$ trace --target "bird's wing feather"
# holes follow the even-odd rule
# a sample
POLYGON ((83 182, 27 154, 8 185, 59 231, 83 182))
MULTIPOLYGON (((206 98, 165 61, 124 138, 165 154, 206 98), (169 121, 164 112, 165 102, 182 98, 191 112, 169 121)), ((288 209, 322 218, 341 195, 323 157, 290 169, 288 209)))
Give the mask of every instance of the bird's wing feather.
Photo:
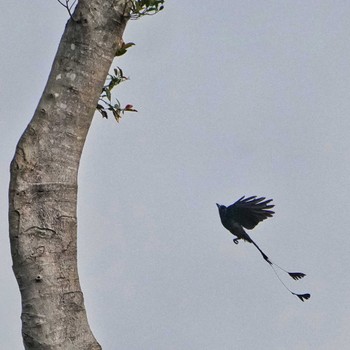
POLYGON ((269 204, 273 199, 265 200, 265 197, 259 197, 253 196, 246 198, 243 196, 233 204, 227 207, 227 216, 230 217, 232 216, 236 222, 237 222, 247 229, 253 229, 259 222, 264 220, 273 215, 275 211, 268 210, 274 207, 275 205, 269 204))

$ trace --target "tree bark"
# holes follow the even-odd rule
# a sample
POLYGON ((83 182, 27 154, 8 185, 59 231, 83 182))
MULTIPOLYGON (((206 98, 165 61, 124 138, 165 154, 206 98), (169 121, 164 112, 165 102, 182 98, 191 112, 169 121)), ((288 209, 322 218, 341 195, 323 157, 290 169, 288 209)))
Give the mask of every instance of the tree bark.
POLYGON ((80 0, 71 19, 67 23, 45 88, 34 115, 19 141, 11 165, 11 175, 9 193, 9 218, 10 238, 14 272, 20 289, 22 302, 22 332, 25 349, 75 349, 93 350, 101 348, 89 328, 77 268, 77 175, 82 150, 105 79, 115 54, 122 42, 122 35, 130 13, 130 0, 80 0))

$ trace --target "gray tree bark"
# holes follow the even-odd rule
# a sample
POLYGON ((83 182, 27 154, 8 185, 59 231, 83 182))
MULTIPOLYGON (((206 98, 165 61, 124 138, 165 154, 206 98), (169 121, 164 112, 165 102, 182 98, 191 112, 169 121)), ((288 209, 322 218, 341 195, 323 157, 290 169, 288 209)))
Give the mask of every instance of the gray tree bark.
POLYGON ((20 289, 22 302, 22 332, 25 349, 74 349, 95 350, 101 348, 89 328, 77 268, 77 174, 82 150, 105 79, 115 54, 122 42, 122 36, 130 11, 130 0, 80 0, 72 17, 68 22, 63 35, 45 88, 34 115, 19 141, 11 167, 11 175, 9 193, 9 218, 10 238, 14 272, 20 289))

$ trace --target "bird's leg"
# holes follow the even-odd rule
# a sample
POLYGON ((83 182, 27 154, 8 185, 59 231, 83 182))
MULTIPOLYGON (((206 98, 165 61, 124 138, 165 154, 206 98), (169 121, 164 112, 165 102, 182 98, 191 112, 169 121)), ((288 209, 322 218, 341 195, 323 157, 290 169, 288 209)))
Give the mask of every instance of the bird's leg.
POLYGON ((239 240, 242 238, 236 238, 234 240, 233 238, 233 242, 236 244, 239 244, 239 240))

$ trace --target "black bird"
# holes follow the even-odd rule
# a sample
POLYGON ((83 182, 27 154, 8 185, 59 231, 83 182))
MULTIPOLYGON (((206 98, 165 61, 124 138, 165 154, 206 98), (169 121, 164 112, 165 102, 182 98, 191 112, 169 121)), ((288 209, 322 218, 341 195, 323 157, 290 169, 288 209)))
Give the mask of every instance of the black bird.
POLYGON ((266 198, 253 196, 246 198, 244 196, 228 207, 216 203, 218 208, 221 221, 224 227, 237 237, 232 241, 237 245, 241 239, 253 244, 261 254, 266 262, 272 267, 277 277, 288 291, 299 298, 302 301, 306 300, 310 298, 310 294, 298 294, 291 291, 283 282, 275 271, 274 266, 289 274, 289 276, 296 280, 303 278, 306 274, 299 272, 289 272, 271 261, 268 257, 251 238, 243 228, 252 229, 260 222, 274 215, 274 211, 271 210, 274 206, 271 199, 266 200, 266 198))

